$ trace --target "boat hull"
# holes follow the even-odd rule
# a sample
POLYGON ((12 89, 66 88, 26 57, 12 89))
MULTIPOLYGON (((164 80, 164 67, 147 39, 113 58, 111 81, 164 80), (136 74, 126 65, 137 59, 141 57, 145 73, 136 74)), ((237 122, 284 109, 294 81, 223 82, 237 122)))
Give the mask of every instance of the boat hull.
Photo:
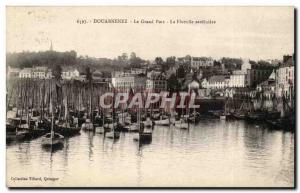
POLYGON ((51 138, 48 136, 52 134, 49 133, 45 135, 42 138, 42 146, 48 147, 49 146, 58 146, 63 145, 64 141, 64 137, 61 135, 57 133, 54 134, 54 138, 51 138))

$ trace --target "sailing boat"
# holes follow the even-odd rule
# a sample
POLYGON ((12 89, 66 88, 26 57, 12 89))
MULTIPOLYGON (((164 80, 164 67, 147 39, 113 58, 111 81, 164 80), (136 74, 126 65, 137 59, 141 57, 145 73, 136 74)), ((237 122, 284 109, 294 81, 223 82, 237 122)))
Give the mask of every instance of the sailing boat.
POLYGON ((145 127, 148 128, 152 128, 153 126, 153 124, 149 116, 148 118, 147 116, 146 121, 143 122, 145 127))
POLYGON ((111 130, 111 131, 106 133, 106 137, 112 139, 119 139, 120 137, 120 132, 119 132, 115 130, 115 126, 113 123, 113 126, 111 130))
POLYGON ((174 122, 174 126, 177 128, 187 130, 185 129, 189 129, 189 122, 187 121, 185 121, 185 117, 183 115, 183 107, 181 110, 181 114, 179 120, 175 120, 174 122))
POLYGON ((160 120, 157 120, 155 121, 155 125, 168 126, 170 125, 170 119, 169 118, 162 115, 161 114, 160 120))
POLYGON ((239 109, 233 112, 231 112, 231 114, 234 118, 239 120, 244 119, 246 118, 247 112, 246 114, 247 107, 246 107, 247 105, 245 101, 246 100, 243 100, 241 105, 239 109))
POLYGON ((101 134, 103 134, 105 131, 104 127, 105 123, 105 115, 103 110, 102 112, 102 126, 99 126, 95 128, 95 132, 101 134))
POLYGON ((220 120, 226 120, 227 118, 227 98, 224 105, 224 114, 223 112, 220 116, 220 120))
MULTIPOLYGON (((120 132, 116 131, 115 129, 116 125, 114 121, 114 107, 112 110, 112 128, 110 132, 106 133, 106 137, 112 139, 119 139, 120 137, 120 132)), ((114 97, 116 96, 113 96, 113 103, 111 104, 114 104, 114 97)))
POLYGON ((149 117, 145 122, 148 125, 145 125, 142 121, 141 109, 139 107, 138 110, 137 123, 139 128, 139 132, 136 134, 135 135, 133 139, 135 141, 139 141, 141 143, 147 142, 151 142, 152 140, 152 133, 153 129, 152 124, 152 122, 149 117), (145 127, 146 126, 148 127, 145 127))
POLYGON ((133 138, 134 141, 144 142, 148 142, 152 141, 152 127, 150 128, 145 128, 143 123, 141 123, 141 117, 140 110, 137 111, 139 111, 138 116, 137 124, 139 127, 139 132, 134 135, 133 138))
MULTIPOLYGON (((63 145, 64 141, 64 136, 60 135, 62 134, 56 133, 54 131, 54 112, 53 103, 52 106, 52 110, 51 127, 51 132, 46 134, 43 136, 42 137, 42 146, 51 147, 56 146, 63 145)), ((50 103, 52 103, 52 93, 51 91, 50 98, 50 103)))
POLYGON ((51 131, 51 132, 46 134, 43 136, 42 137, 42 146, 56 146, 63 145, 64 141, 64 136, 62 136, 62 135, 58 133, 54 133, 53 128, 53 122, 52 120, 51 131))
POLYGON ((189 122, 184 121, 183 117, 182 119, 181 117, 180 119, 175 121, 174 124, 175 127, 177 128, 186 130, 189 129, 189 122))

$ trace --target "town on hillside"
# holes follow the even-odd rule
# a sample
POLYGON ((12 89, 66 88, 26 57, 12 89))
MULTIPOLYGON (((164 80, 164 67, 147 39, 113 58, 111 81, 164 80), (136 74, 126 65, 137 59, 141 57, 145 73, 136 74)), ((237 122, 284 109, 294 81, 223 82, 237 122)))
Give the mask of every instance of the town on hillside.
MULTIPOLYGON (((256 61, 248 59, 224 57, 216 60, 211 57, 193 56, 178 57, 172 56, 165 59, 157 57, 152 61, 140 59, 133 51, 129 56, 125 53, 114 59, 101 59, 86 57, 77 57, 76 52, 55 52, 51 47, 50 51, 34 53, 15 53, 7 55, 7 141, 12 141, 16 139, 38 137, 54 131, 58 133, 57 137, 71 135, 79 133, 81 129, 107 133, 108 137, 119 138, 119 132, 138 132, 140 141, 152 139, 152 130, 155 125, 169 126, 174 125, 182 129, 188 129, 191 124, 196 124, 207 119, 219 119, 227 121, 236 119, 250 122, 262 122, 275 129, 294 130, 295 126, 295 92, 294 55, 284 55, 281 60, 264 60, 256 61), (165 96, 170 98, 176 96, 176 100, 181 97, 178 93, 186 92, 189 97, 194 96, 194 101, 198 108, 174 108, 161 96, 147 108, 128 108, 126 104, 134 100, 134 93, 146 93, 146 97, 151 93, 169 93, 165 96), (101 106, 101 96, 108 92, 113 92, 112 97, 106 99, 104 103, 115 101, 115 93, 129 93, 126 103, 110 109, 106 109, 101 106), (166 103, 166 107, 160 105, 166 103)), ((183 98, 183 105, 191 102, 189 98, 183 98)), ((48 138, 54 138, 45 136, 45 144, 49 145, 48 138)))

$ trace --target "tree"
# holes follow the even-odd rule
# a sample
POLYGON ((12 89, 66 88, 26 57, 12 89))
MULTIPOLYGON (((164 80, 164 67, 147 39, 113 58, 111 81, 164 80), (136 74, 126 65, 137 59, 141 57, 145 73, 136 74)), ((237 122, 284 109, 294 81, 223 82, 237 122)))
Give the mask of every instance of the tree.
POLYGON ((160 57, 156 57, 155 59, 155 63, 158 65, 162 65, 163 63, 163 59, 160 57))
POLYGON ((171 67, 175 66, 176 61, 176 57, 174 56, 170 56, 172 57, 167 57, 165 64, 162 66, 162 70, 165 71, 167 71, 171 67))
POLYGON ((143 61, 141 58, 137 57, 135 52, 132 52, 130 55, 130 60, 129 58, 130 66, 130 67, 134 68, 138 68, 142 66, 141 65, 143 61))
POLYGON ((128 56, 127 53, 122 53, 121 57, 122 61, 127 61, 128 60, 128 56))
POLYGON ((134 61, 136 58, 136 53, 135 52, 131 52, 130 57, 130 61, 134 61))
POLYGON ((191 61, 191 56, 190 55, 186 55, 185 58, 185 60, 190 61, 191 61))

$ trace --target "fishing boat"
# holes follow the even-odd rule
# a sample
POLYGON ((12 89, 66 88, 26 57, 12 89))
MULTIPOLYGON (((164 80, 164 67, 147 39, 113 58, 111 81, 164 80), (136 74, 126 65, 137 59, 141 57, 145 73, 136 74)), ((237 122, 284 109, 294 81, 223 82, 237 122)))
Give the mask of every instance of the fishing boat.
POLYGON ((147 116, 146 121, 143 122, 146 129, 147 128, 152 128, 153 126, 152 120, 151 120, 149 116, 148 118, 147 116))
POLYGON ((25 139, 25 138, 28 133, 27 131, 19 131, 17 130, 13 132, 6 132, 6 138, 7 142, 9 142, 19 140, 25 139))
POLYGON ((98 126, 96 127, 95 128, 95 132, 101 134, 105 133, 105 130, 103 126, 98 126))
POLYGON ((82 124, 81 129, 89 131, 93 131, 94 130, 94 126, 92 122, 91 123, 90 119, 86 119, 86 122, 82 124))
POLYGON ((120 137, 120 132, 115 129, 115 128, 117 124, 118 123, 114 121, 114 111, 112 111, 112 123, 108 125, 110 129, 111 126, 111 130, 105 134, 105 137, 111 139, 116 140, 114 139, 119 139, 120 137))
POLYGON ((54 131, 64 136, 72 136, 80 133, 81 128, 76 125, 65 122, 61 123, 57 123, 59 124, 55 125, 54 131))
POLYGON ((112 130, 113 131, 107 132, 105 136, 108 138, 113 139, 119 139, 120 137, 120 132, 112 130))
POLYGON ((231 112, 231 115, 236 119, 241 120, 246 118, 247 114, 248 113, 240 112, 231 112))
POLYGON ((249 112, 246 116, 246 120, 249 121, 263 121, 265 118, 265 113, 261 111, 251 111, 253 112, 249 112))
POLYGON ((170 126, 170 119, 168 118, 164 118, 161 116, 160 120, 155 120, 154 123, 155 121, 155 125, 168 126, 170 126))
POLYGON ((279 119, 280 117, 280 112, 276 111, 267 111, 265 117, 266 120, 270 120, 279 119))
POLYGON ((29 131, 24 128, 20 128, 21 125, 25 125, 24 124, 18 125, 18 123, 24 121, 24 120, 16 118, 12 119, 7 119, 6 128, 6 138, 7 142, 18 140, 20 140, 25 139, 29 132, 29 131))
POLYGON ((220 115, 220 120, 226 120, 226 118, 227 120, 226 115, 220 115))
POLYGON ((64 140, 64 136, 61 136, 63 135, 57 133, 51 132, 52 133, 48 133, 43 136, 42 137, 42 145, 45 146, 54 146, 63 145, 64 140))
POLYGON ((131 132, 139 132, 139 124, 138 123, 134 123, 129 126, 128 127, 128 131, 131 132))
POLYGON ((46 147, 50 147, 61 146, 64 144, 64 136, 58 133, 54 132, 55 125, 54 114, 55 111, 52 99, 52 91, 51 89, 50 96, 50 100, 49 105, 50 103, 52 108, 51 121, 51 131, 42 136, 42 140, 41 142, 42 146, 46 147))
POLYGON ((102 122, 102 126, 96 126, 95 128, 95 132, 101 134, 105 133, 105 127, 104 129, 105 121, 105 117, 103 113, 102 122))
POLYGON ((113 122, 115 123, 108 123, 104 125, 104 127, 105 131, 109 132, 110 131, 114 128, 118 127, 117 126, 117 122, 113 122))
POLYGON ((143 142, 147 142, 152 141, 152 129, 146 129, 145 131, 136 133, 133 137, 133 140, 136 141, 143 142))
POLYGON ((133 136, 133 140, 136 141, 138 141, 142 143, 147 142, 153 141, 152 140, 152 127, 149 128, 148 126, 147 129, 141 121, 141 114, 139 109, 138 113, 137 122, 137 126, 139 130, 138 133, 137 133, 133 136))
POLYGON ((189 123, 183 120, 185 119, 181 118, 179 119, 181 120, 176 120, 174 123, 174 125, 176 128, 183 129, 185 130, 189 128, 189 123))
POLYGON ((126 118, 125 116, 125 122, 124 120, 125 126, 127 126, 131 124, 131 116, 129 114, 126 118))
POLYGON ((42 142, 41 140, 42 146, 49 147, 57 146, 62 145, 63 145, 64 141, 64 136, 58 133, 55 133, 54 130, 54 118, 52 114, 51 128, 51 132, 46 134, 42 136, 42 142))

